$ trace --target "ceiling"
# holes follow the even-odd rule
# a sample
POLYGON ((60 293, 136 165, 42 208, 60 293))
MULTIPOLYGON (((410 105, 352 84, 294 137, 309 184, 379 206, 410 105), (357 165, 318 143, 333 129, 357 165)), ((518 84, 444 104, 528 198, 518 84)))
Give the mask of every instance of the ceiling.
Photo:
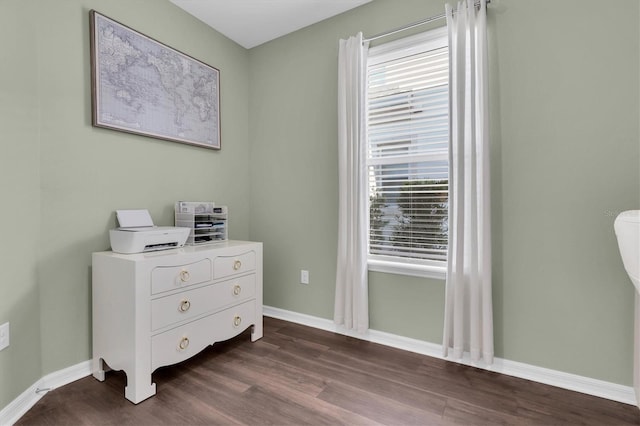
POLYGON ((369 2, 372 0, 170 0, 171 2, 247 49, 251 48, 318 22, 369 2))

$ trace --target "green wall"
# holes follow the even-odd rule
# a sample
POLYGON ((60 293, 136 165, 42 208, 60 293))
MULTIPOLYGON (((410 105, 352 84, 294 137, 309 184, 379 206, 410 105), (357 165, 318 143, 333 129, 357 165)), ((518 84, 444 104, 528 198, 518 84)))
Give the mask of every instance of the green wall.
MULTIPOLYGON (((498 0, 489 5, 490 82, 492 154, 495 346, 498 357, 627 385, 631 385, 633 291, 619 258, 612 224, 618 211, 640 208, 639 77, 639 13, 637 0, 618 0, 604 7, 597 0, 498 0)), ((250 122, 252 190, 251 237, 265 243, 265 305, 332 319, 337 235, 337 41, 360 31, 372 35, 443 11, 443 0, 377 0, 369 4, 250 50, 250 122), (311 285, 299 285, 299 269, 309 269, 311 285)), ((444 282, 370 272, 370 311, 372 328, 441 344, 443 320, 444 282)))
POLYGON ((609 2, 606 7, 596 1, 564 0, 539 2, 505 1, 492 18, 495 54, 492 61, 494 104, 493 112, 495 141, 494 162, 496 195, 494 209, 500 237, 496 242, 498 257, 496 264, 496 350, 506 358, 628 385, 632 384, 633 324, 633 288, 622 266, 613 229, 613 220, 620 211, 640 208, 640 147, 638 129, 639 21, 637 0, 609 2))
POLYGON ((0 217, 3 235, 0 247, 0 270, 4 271, 0 280, 0 324, 10 321, 11 331, 10 340, 11 346, 0 353, 0 409, 41 377, 40 370, 41 357, 39 292, 37 280, 37 261, 40 232, 40 209, 39 130, 37 125, 39 100, 37 94, 38 71, 36 26, 32 18, 36 10, 34 2, 0 0, 0 130, 0 198, 2 202, 0 217))
MULTIPOLYGON (((150 0, 68 0, 62 1, 0 0, 0 122, 3 132, 0 160, 3 236, 1 266, 6 272, 0 283, 0 323, 11 321, 11 346, 0 353, 0 409, 44 375, 91 358, 90 252, 108 248, 107 230, 115 225, 115 208, 148 208, 158 225, 172 224, 172 203, 179 199, 210 199, 230 206, 232 238, 265 242, 265 305, 332 319, 337 235, 337 124, 336 107, 337 41, 362 30, 366 36, 442 12, 444 0, 379 0, 248 51, 230 41, 169 3, 150 0), (90 93, 88 13, 91 8, 221 69, 222 148, 219 152, 92 127, 90 123, 90 93), (311 285, 299 285, 299 269, 309 269, 311 285)), ((633 290, 620 262, 612 226, 617 211, 640 208, 640 12, 637 0, 617 0, 606 7, 594 0, 495 0, 489 11, 494 255, 494 307, 496 350, 499 357, 627 385, 631 385, 633 290)), ((370 273, 371 328, 437 343, 441 342, 444 292, 443 281, 370 273)))
POLYGON ((0 353, 0 409, 42 376, 89 359, 91 355, 91 252, 109 249, 107 230, 115 226, 114 209, 148 208, 157 225, 173 225, 173 203, 178 200, 211 200, 228 205, 231 213, 230 234, 237 239, 249 238, 248 56, 248 52, 167 1, 142 0, 130 1, 67 0, 63 1, 0 0, 0 96, 0 121, 3 131, 0 159, 3 237, 1 267, 6 272, 0 283, 0 323, 11 321, 11 346, 0 353), (89 12, 92 8, 135 29, 220 69, 221 74, 222 150, 217 151, 92 127, 90 101, 89 12))

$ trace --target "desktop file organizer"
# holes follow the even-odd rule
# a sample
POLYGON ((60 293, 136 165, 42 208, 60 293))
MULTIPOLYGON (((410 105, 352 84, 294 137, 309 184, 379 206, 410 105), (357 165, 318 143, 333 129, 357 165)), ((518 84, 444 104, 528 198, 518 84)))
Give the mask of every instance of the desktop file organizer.
POLYGON ((191 245, 209 244, 228 240, 228 211, 227 206, 217 206, 212 202, 194 202, 178 201, 175 206, 175 226, 180 227, 189 227, 191 231, 186 244, 191 245))

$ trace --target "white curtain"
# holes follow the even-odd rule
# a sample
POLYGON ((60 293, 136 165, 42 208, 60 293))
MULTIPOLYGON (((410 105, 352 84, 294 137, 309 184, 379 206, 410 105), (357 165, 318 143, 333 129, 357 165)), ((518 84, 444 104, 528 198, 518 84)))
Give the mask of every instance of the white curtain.
POLYGON ((334 319, 335 323, 362 333, 368 329, 369 322, 368 313, 367 240, 368 215, 367 208, 365 114, 366 51, 369 45, 363 43, 362 32, 346 40, 340 40, 339 47, 338 112, 339 176, 339 226, 334 319))
POLYGON ((493 364, 493 342, 490 198, 487 78, 486 1, 481 0, 479 10, 474 5, 474 0, 458 1, 455 11, 448 3, 446 9, 450 56, 450 125, 449 238, 443 349, 443 355, 461 359, 467 350, 475 363, 481 360, 488 364, 493 364))

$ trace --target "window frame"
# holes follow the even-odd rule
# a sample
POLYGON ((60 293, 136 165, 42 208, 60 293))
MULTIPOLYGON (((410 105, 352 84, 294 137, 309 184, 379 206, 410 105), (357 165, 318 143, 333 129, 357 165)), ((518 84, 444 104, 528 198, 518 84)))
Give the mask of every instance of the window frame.
MULTIPOLYGON (((367 70, 370 64, 377 64, 399 58, 433 50, 448 46, 448 33, 446 27, 439 28, 379 45, 370 48, 367 54, 367 70)), ((370 254, 369 199, 367 195, 367 265, 369 271, 379 272, 410 276, 431 278, 444 280, 446 278, 447 262, 438 260, 422 260, 417 264, 411 259, 393 256, 370 254)), ((367 78, 365 92, 368 92, 369 82, 367 78)), ((366 167, 370 167, 369 160, 367 156, 366 167)), ((367 128, 367 146, 369 141, 367 128)), ((369 188, 364 188, 367 194, 369 188)))

